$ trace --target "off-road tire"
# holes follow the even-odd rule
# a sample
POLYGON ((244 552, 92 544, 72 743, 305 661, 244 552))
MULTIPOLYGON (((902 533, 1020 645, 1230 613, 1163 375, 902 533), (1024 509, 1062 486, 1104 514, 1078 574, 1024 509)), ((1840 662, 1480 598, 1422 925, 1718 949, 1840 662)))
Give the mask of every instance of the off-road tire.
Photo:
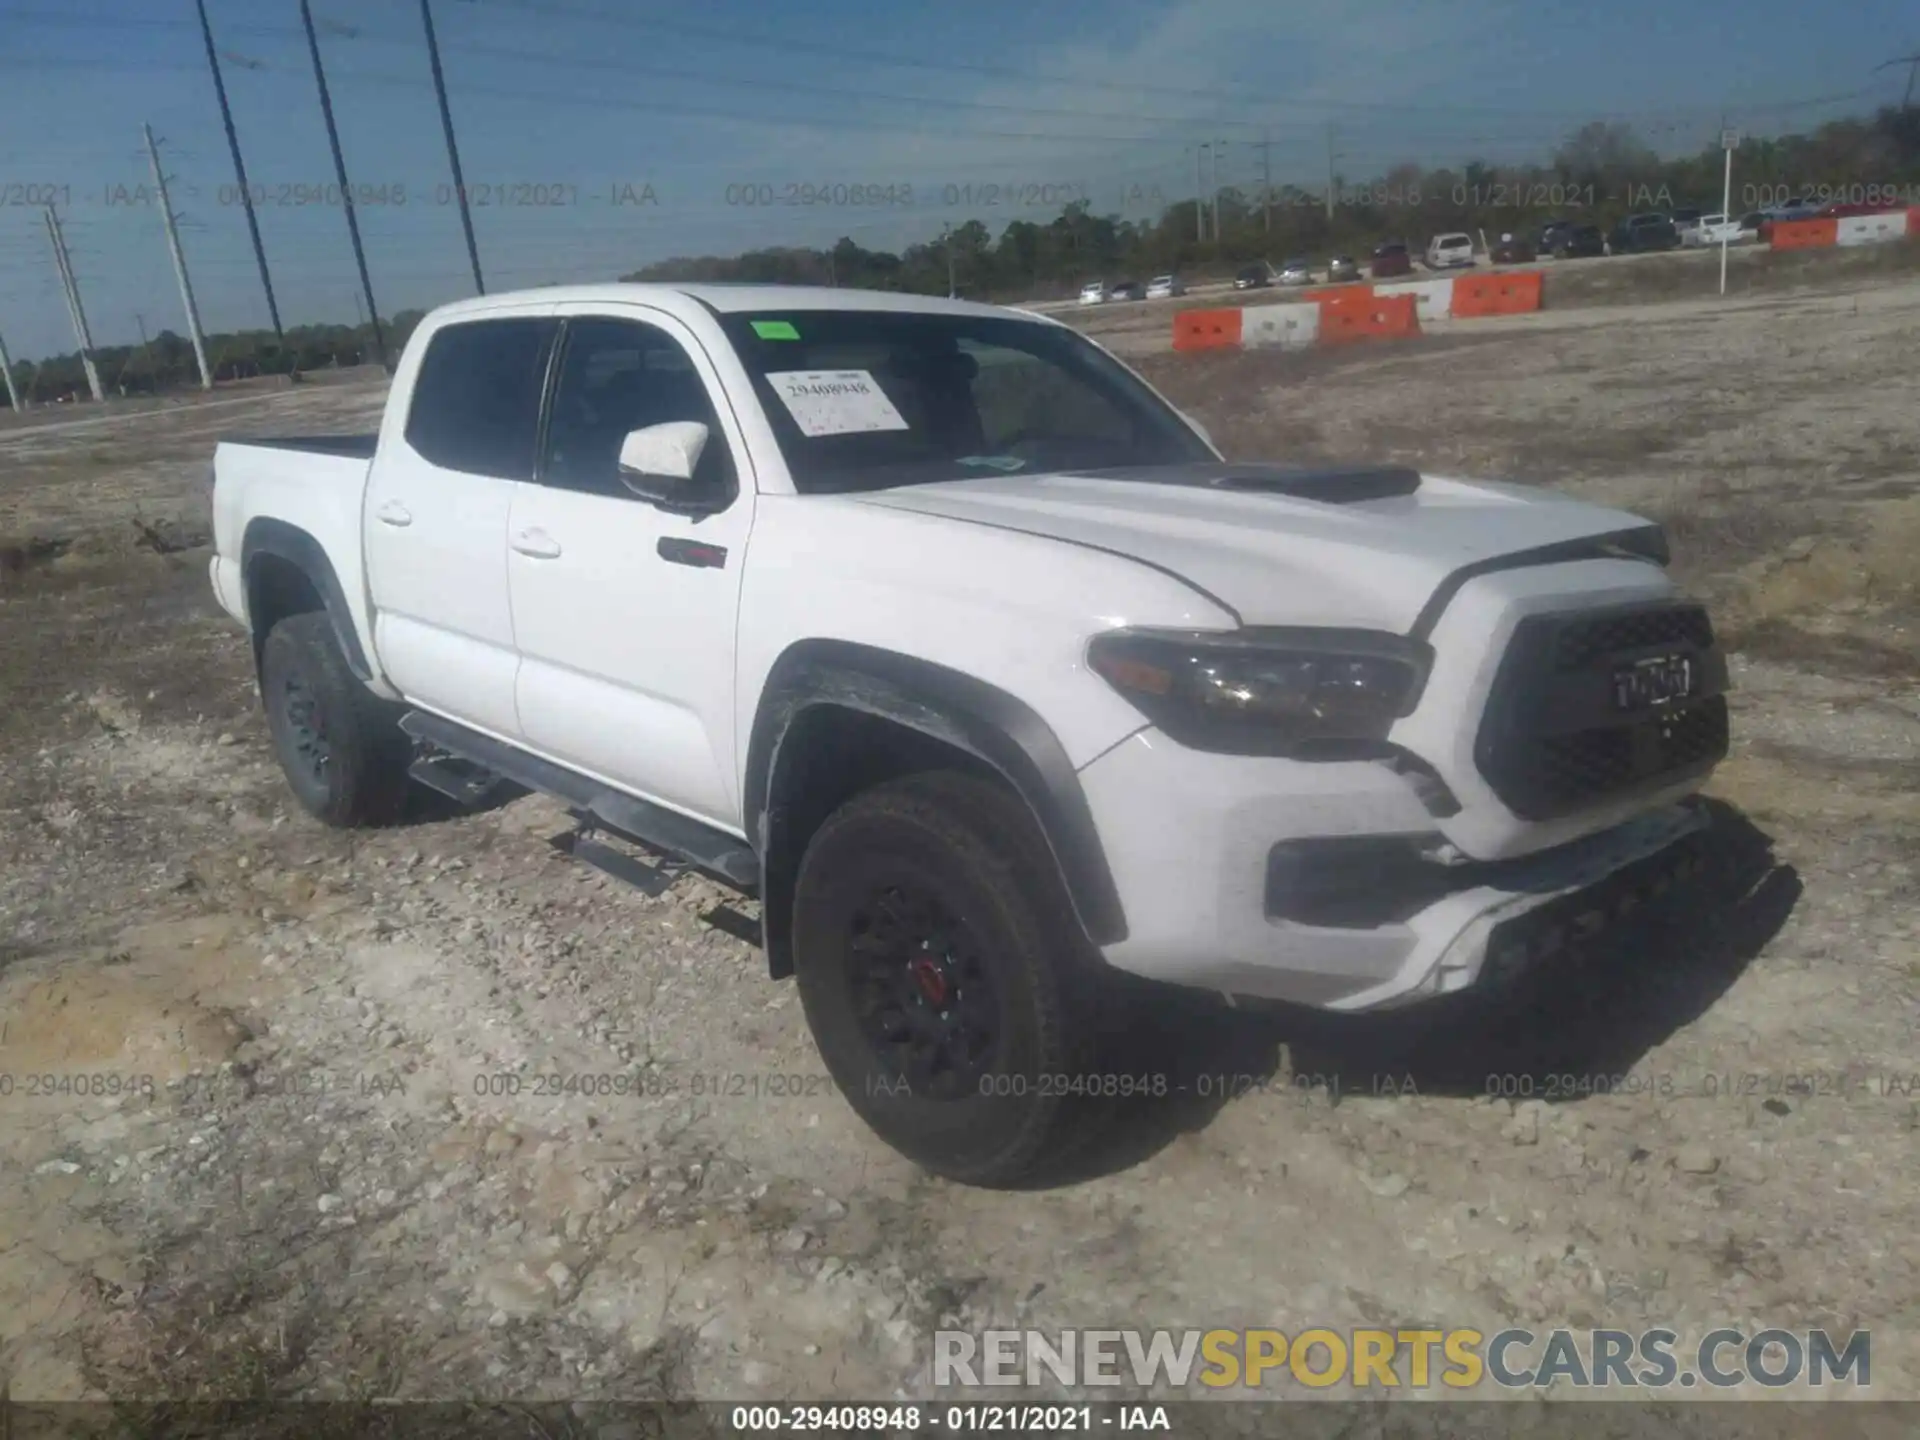
POLYGON ((373 694, 348 668, 328 617, 319 611, 290 616, 273 626, 262 649, 261 689, 274 749, 294 795, 303 808, 328 825, 342 828, 386 824, 400 814, 408 794, 412 743, 397 724, 401 708, 373 694))
POLYGON ((1040 1182, 1069 1157, 1083 1154, 1099 1125, 1101 1106, 1081 1090, 1095 1049, 1100 982, 1098 959, 1074 919, 1052 855, 1025 805, 1004 786, 957 772, 922 772, 864 791, 838 808, 811 838, 797 876, 792 929, 798 987, 808 1022, 827 1069, 854 1110, 886 1143, 927 1169, 961 1183, 1005 1189, 1040 1182), (998 1030, 989 1069, 948 1099, 903 1087, 901 1070, 864 1027, 856 978, 873 974, 874 963, 857 955, 853 937, 870 896, 926 892, 963 926, 974 973, 981 973, 998 1030))

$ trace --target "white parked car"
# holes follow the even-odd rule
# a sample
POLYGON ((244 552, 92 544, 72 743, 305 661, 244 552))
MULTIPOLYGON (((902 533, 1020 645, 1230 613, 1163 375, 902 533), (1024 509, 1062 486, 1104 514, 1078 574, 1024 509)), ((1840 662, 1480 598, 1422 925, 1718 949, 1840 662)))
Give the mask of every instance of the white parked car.
POLYGON ((1104 303, 1109 297, 1108 287, 1104 282, 1094 281, 1085 284, 1079 294, 1078 303, 1082 305, 1094 305, 1104 303))
POLYGON ((1433 236, 1423 258, 1427 268, 1433 270, 1467 267, 1475 264, 1473 241, 1469 235, 1459 232, 1433 236))
POLYGON ((754 898, 769 976, 789 977, 836 1090, 884 1140, 929 1169, 974 1184, 1029 1180, 1111 1106, 1094 1069, 1114 970, 1200 991, 1354 1011, 1404 1005, 1544 967, 1694 872, 1707 812, 1688 801, 1727 750, 1726 665, 1705 610, 1676 592, 1659 525, 1558 494, 1389 467, 1304 468, 1225 462, 1203 432, 1131 370, 1061 321, 965 301, 812 287, 609 284, 498 294, 441 307, 419 323, 399 360, 377 435, 221 442, 214 457, 212 587, 251 637, 271 742, 298 804, 337 827, 394 819, 416 781, 470 802, 510 786, 554 795, 580 818, 573 857, 656 893, 688 867, 754 898))
POLYGON ((1162 275, 1152 279, 1147 286, 1146 295, 1148 299, 1160 299, 1184 296, 1188 292, 1184 281, 1173 275, 1162 275))
POLYGON ((1739 219, 1730 219, 1719 212, 1705 214, 1690 228, 1681 232, 1682 246, 1695 248, 1743 243, 1757 239, 1757 228, 1747 226, 1739 219))

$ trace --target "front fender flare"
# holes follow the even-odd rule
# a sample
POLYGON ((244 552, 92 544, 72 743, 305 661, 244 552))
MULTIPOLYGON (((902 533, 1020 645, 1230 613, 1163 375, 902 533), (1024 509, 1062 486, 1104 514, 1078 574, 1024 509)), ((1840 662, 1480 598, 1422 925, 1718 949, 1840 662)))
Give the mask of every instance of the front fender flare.
MULTIPOLYGON (((893 651, 843 641, 813 640, 797 642, 781 655, 768 675, 750 737, 744 787, 744 815, 763 864, 762 897, 777 906, 787 890, 775 872, 788 846, 780 800, 794 758, 784 744, 797 719, 819 706, 837 707, 884 719, 960 749, 1000 775, 1027 804, 1049 845, 1080 926, 1094 945, 1116 944, 1128 934, 1123 909, 1093 816, 1073 765, 1050 726, 1025 702, 996 686, 947 667, 893 651)), ((769 913, 765 920, 769 961, 776 975, 791 969, 784 945, 785 923, 769 913)))

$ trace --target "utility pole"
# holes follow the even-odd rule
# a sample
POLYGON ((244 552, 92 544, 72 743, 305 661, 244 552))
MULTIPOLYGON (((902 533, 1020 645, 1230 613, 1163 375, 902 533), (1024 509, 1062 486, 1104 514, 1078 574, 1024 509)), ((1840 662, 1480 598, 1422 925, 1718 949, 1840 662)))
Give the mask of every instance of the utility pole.
POLYGON ((1916 73, 1920 73, 1920 53, 1894 59, 1875 67, 1875 72, 1901 65, 1909 66, 1909 74, 1901 108, 1905 110, 1911 106, 1916 73))
POLYGON ((352 197, 311 13, 310 0, 300 0, 300 9, 316 80, 324 121, 328 136, 353 250, 371 321, 376 359, 384 369, 388 364, 384 336, 378 315, 352 197))
POLYGON ((285 338, 250 190, 206 9, 204 0, 196 0, 199 20, 239 191, 277 343, 284 353, 285 338))
POLYGON ((54 206, 50 204, 46 208, 44 217, 79 349, 83 367, 94 401, 103 403, 105 399, 93 354, 93 345, 63 236, 54 206))
POLYGON ((1270 162, 1270 137, 1263 137, 1261 144, 1263 185, 1262 193, 1263 228, 1270 234, 1271 230, 1271 200, 1272 192, 1270 162))
POLYGON ((948 282, 948 299, 956 298, 955 273, 955 259, 952 239, 953 229, 950 223, 944 225, 940 237, 946 263, 948 282))
POLYGON ((485 293, 474 230, 458 152, 429 0, 419 0, 431 65, 431 69, 447 147, 454 186, 477 294, 485 293))
POLYGON ((1212 171, 1213 189, 1213 235, 1216 246, 1220 243, 1222 232, 1220 213, 1220 163, 1227 143, 1224 139, 1215 142, 1212 171))
POLYGON ((1719 293, 1724 297, 1727 287, 1728 246, 1731 231, 1733 227, 1731 211, 1731 177, 1734 152, 1741 138, 1737 129, 1722 128, 1721 143, 1725 154, 1720 259, 1719 293))
POLYGON ((190 336, 204 391, 213 389, 212 374, 207 360, 200 317, 177 233, 176 218, 172 212, 164 173, 161 167, 156 143, 150 125, 143 124, 143 133, 162 213, 164 227, 188 323, 190 336))
POLYGON ((21 412, 28 408, 28 404, 23 402, 16 385, 12 372, 10 358, 4 342, 4 337, 0 335, 0 375, 4 376, 5 383, 12 409, 16 412, 21 412))
POLYGON ((1203 244, 1205 239, 1205 224, 1204 184, 1202 160, 1207 147, 1203 143, 1195 146, 1195 174, 1196 244, 1203 244))
POLYGON ((1335 190, 1335 159, 1333 126, 1330 121, 1326 127, 1326 161, 1327 169, 1326 182, 1326 214, 1328 221, 1332 222, 1335 216, 1336 201, 1335 190))

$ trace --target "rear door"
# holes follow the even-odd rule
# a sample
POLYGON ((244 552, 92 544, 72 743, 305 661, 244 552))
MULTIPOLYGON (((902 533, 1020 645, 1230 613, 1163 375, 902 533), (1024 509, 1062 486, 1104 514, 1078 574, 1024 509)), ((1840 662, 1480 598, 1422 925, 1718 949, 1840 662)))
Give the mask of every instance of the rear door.
POLYGON ((735 628, 745 552, 755 499, 742 435, 703 347, 683 324, 662 312, 639 306, 614 314, 584 305, 560 307, 565 320, 537 483, 519 488, 509 518, 507 566, 521 662, 516 697, 527 744, 544 755, 738 834, 740 804, 733 764, 735 628), (665 511, 631 493, 620 480, 617 460, 622 440, 632 430, 669 421, 699 421, 710 433, 696 473, 724 503, 718 512, 695 517, 665 511))
POLYGON ((389 423, 370 475, 363 519, 377 650, 384 673, 409 701, 505 739, 519 736, 514 683, 518 662, 508 589, 507 528, 514 491, 533 477, 543 383, 558 327, 549 304, 534 310, 442 325, 434 331, 414 373, 404 427, 389 423))

